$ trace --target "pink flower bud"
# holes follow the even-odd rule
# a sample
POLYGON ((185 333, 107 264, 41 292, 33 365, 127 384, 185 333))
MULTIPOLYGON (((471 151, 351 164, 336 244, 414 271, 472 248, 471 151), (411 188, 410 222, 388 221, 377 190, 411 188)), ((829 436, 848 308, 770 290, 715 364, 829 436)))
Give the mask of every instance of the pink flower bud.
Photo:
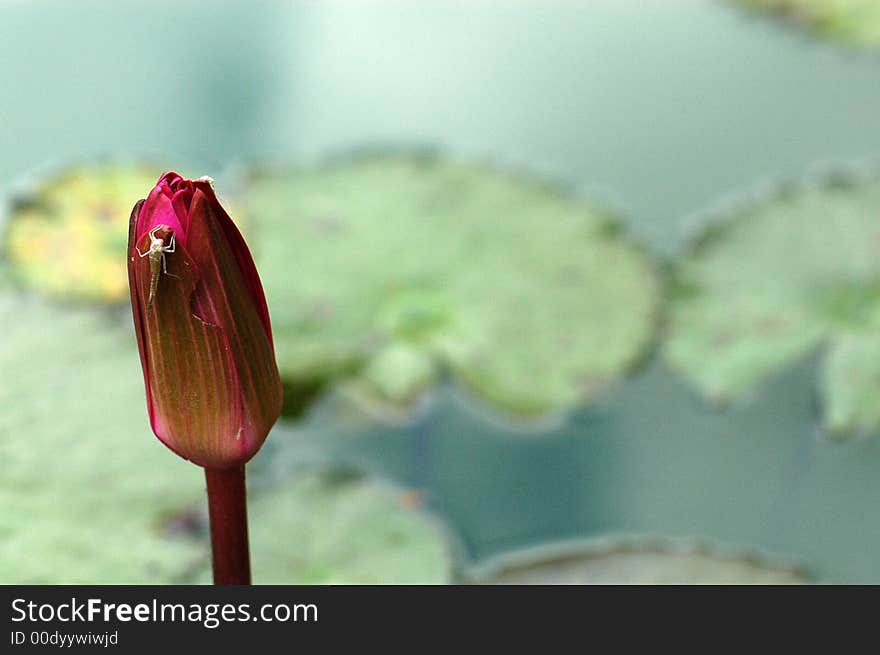
POLYGON ((179 455, 207 468, 228 468, 245 463, 258 451, 281 411, 282 389, 275 359, 268 310, 258 273, 242 236, 216 197, 210 179, 188 180, 171 171, 162 176, 146 200, 139 201, 133 209, 129 227, 128 268, 133 317, 145 383, 148 413, 153 431, 162 442, 179 455))

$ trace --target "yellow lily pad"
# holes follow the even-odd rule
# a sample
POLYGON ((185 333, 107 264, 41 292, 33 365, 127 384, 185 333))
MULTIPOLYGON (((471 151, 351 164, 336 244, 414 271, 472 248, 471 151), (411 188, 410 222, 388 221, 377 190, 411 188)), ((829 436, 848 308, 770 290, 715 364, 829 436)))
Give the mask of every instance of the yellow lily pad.
MULTIPOLYGON (((128 223, 132 208, 138 200, 146 197, 166 168, 143 162, 108 161, 74 167, 37 179, 28 189, 12 197, 6 222, 4 250, 10 267, 10 276, 21 285, 57 299, 87 303, 112 304, 127 302, 129 297, 126 258, 128 223)), ((237 208, 229 209, 235 221, 240 224, 237 208)), ((226 199, 221 190, 221 200, 226 205, 226 199)))
POLYGON ((136 163, 107 163, 68 169, 56 175, 40 179, 31 190, 15 198, 7 221, 5 248, 13 276, 26 286, 61 299, 113 303, 128 299, 128 285, 125 256, 128 220, 134 203, 147 195, 162 172, 158 167, 136 163))

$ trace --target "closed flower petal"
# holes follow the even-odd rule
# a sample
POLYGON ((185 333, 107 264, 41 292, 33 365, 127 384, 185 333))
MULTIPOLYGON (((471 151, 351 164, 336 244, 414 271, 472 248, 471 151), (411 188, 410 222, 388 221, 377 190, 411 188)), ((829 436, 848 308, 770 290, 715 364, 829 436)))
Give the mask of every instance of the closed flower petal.
POLYGON ((134 322, 145 383, 149 418, 155 435, 177 454, 207 468, 226 468, 243 464, 258 451, 281 411, 282 391, 274 355, 269 316, 261 284, 249 250, 233 222, 218 201, 209 180, 186 180, 174 173, 166 173, 147 198, 134 206, 129 229, 129 278, 134 322))

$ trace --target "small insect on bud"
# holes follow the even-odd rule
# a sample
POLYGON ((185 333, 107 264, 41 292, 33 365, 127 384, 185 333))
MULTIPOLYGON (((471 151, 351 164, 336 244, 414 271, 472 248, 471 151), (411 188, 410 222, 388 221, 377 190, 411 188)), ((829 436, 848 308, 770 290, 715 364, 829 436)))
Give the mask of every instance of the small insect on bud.
POLYGON ((163 175, 146 200, 136 203, 130 220, 128 269, 134 323, 144 377, 149 420, 156 436, 177 454, 207 468, 220 469, 241 465, 258 451, 281 411, 282 391, 275 359, 269 315, 261 283, 245 241, 215 196, 212 179, 187 180, 173 172, 163 175))

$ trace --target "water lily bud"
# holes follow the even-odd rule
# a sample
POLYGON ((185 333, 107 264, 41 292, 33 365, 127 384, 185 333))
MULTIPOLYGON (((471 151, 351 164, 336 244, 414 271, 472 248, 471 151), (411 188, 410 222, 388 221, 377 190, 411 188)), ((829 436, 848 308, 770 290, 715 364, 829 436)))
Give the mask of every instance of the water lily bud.
POLYGON ((162 442, 179 455, 206 468, 227 468, 243 464, 258 451, 281 411, 282 389, 275 359, 269 316, 262 286, 252 258, 241 234, 216 198, 210 178, 189 181, 170 171, 161 177, 146 200, 139 201, 133 209, 129 227, 128 268, 133 317, 145 383, 148 413, 153 431, 162 442))

